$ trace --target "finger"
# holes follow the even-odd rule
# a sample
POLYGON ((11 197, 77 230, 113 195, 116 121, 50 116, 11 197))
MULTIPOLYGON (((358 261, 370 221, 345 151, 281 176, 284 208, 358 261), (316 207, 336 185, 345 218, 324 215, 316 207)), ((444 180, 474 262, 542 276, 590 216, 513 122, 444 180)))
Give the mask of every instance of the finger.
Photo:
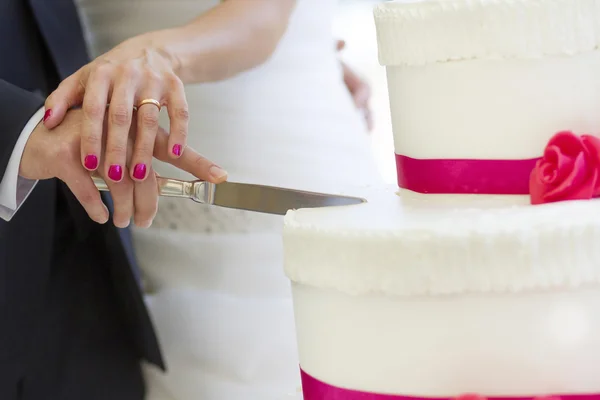
POLYGON ((135 183, 134 190, 134 221, 135 225, 141 228, 146 228, 150 227, 158 209, 158 189, 156 175, 151 168, 148 172, 148 177, 142 182, 135 183))
POLYGON ((137 71, 133 67, 122 70, 117 82, 114 86, 109 108, 108 113, 108 128, 106 142, 106 159, 105 174, 112 182, 119 182, 127 175, 126 168, 128 136, 130 131, 134 107, 134 99, 138 84, 137 77, 137 71))
POLYGON ((113 222, 116 227, 121 228, 126 228, 130 223, 134 210, 134 183, 128 176, 124 176, 120 182, 115 182, 110 179, 104 179, 108 187, 114 203, 113 222))
MULTIPOLYGON (((113 220, 114 225, 119 228, 125 228, 129 225, 134 212, 134 196, 135 184, 128 175, 124 175, 120 181, 116 182, 108 178, 104 178, 111 193, 114 205, 113 220)), ((132 138, 136 135, 136 126, 131 124, 127 139, 129 145, 126 145, 126 158, 128 161, 131 157, 133 142, 132 138)), ((105 156, 101 170, 104 172, 108 163, 105 156)), ((108 132, 108 121, 105 124, 105 132, 108 132)), ((108 141, 106 134, 103 140, 108 141)), ((103 174, 101 176, 107 176, 103 174)))
MULTIPOLYGON (((157 105, 150 103, 138 105, 137 116, 137 131, 131 165, 131 177, 136 181, 143 181, 146 177, 151 166, 155 139, 158 131, 160 109, 157 105)), ((141 100, 148 99, 160 99, 160 87, 154 89, 148 90, 146 94, 140 97, 141 100)))
POLYGON ((168 113, 170 121, 170 134, 167 148, 170 149, 170 158, 180 158, 185 150, 188 131, 188 124, 189 118, 188 107, 183 84, 177 77, 174 77, 169 84, 169 92, 167 98, 168 113))
POLYGON ((57 126, 63 121, 64 117, 69 109, 82 103, 85 90, 85 82, 87 79, 87 74, 88 68, 84 67, 65 79, 58 87, 45 101, 45 107, 46 111, 44 116, 43 123, 47 129, 52 129, 57 126))
POLYGON ((109 211, 102 201, 100 194, 93 182, 89 173, 84 170, 79 168, 75 168, 64 177, 63 180, 85 210, 91 219, 96 222, 102 224, 106 223, 109 218, 109 211))
POLYGON ((193 175, 199 179, 208 181, 214 183, 220 183, 227 180, 227 172, 211 161, 202 156, 193 149, 188 147, 183 155, 179 158, 173 159, 167 150, 167 144, 170 135, 161 128, 159 128, 155 143, 154 156, 159 160, 168 163, 193 175))
POLYGON ((104 124, 108 96, 110 89, 113 72, 112 67, 108 64, 103 64, 91 73, 88 81, 82 107, 83 115, 83 123, 81 129, 81 161, 84 167, 89 171, 94 171, 98 168, 99 164, 100 155, 102 151, 104 124))
POLYGON ((336 49, 337 51, 341 51, 345 48, 346 44, 347 43, 343 40, 337 40, 336 45, 336 49))

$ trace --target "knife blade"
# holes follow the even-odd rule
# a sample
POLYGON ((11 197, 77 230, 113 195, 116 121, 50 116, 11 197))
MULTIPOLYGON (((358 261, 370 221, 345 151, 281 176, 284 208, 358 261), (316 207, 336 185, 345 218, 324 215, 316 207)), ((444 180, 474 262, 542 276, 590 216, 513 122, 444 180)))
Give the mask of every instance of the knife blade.
MULTIPOLYGON (((270 214, 284 215, 290 210, 304 208, 315 208, 354 205, 367 202, 364 198, 304 191, 262 185, 231 182, 227 181, 219 184, 215 184, 204 181, 187 181, 161 177, 157 177, 160 196, 188 198, 199 203, 270 214)), ((108 186, 103 179, 97 176, 93 176, 94 183, 100 191, 109 191, 108 186)))

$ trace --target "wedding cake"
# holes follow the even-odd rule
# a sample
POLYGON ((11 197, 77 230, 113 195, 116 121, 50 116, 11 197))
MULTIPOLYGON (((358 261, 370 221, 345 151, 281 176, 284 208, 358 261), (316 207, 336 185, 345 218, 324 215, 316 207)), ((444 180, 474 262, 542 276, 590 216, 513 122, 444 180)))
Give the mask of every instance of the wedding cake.
POLYGON ((565 399, 600 399, 600 203, 593 198, 600 196, 600 0, 433 0, 385 2, 375 8, 380 62, 387 70, 399 188, 363 188, 351 192, 369 201, 357 206, 290 211, 285 219, 284 240, 285 270, 292 283, 305 400, 369 400, 454 399, 471 393, 490 399, 530 399, 553 396, 565 399))

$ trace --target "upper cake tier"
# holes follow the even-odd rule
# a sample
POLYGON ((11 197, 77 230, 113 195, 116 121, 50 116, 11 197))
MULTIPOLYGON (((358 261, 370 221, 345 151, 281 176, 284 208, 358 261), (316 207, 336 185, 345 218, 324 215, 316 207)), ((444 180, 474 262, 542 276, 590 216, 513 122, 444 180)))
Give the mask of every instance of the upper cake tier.
POLYGON ((537 59, 549 56, 569 56, 596 50, 600 43, 600 1, 596 0, 397 0, 379 4, 374 11, 377 27, 380 61, 382 65, 395 65, 415 66, 454 61, 492 59, 498 60, 513 59, 537 59))
POLYGON ((551 137, 560 131, 572 131, 577 134, 600 135, 600 0, 428 0, 417 2, 395 1, 380 4, 375 10, 380 62, 387 67, 389 93, 400 186, 420 193, 527 195, 529 191, 529 175, 551 137))

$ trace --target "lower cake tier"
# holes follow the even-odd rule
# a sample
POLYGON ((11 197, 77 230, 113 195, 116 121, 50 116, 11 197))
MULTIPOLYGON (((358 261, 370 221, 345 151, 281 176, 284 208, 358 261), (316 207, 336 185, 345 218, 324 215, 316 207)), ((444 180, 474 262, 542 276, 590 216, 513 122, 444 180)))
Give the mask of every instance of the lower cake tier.
POLYGON ((600 395, 600 380, 597 375, 600 355, 600 288, 586 288, 546 292, 507 294, 478 294, 432 297, 423 296, 411 298, 381 295, 350 295, 331 289, 316 288, 305 284, 292 284, 300 361, 303 372, 303 391, 305 400, 381 400, 369 395, 393 394, 400 397, 380 397, 386 400, 403 399, 453 398, 466 393, 477 393, 490 398, 520 397, 527 398, 549 395, 563 396, 563 400, 574 395, 600 395))
POLYGON ((460 203, 440 201, 393 188, 351 193, 367 198, 366 204, 344 207, 290 211, 284 220, 284 268, 292 283, 305 400, 376 400, 452 398, 469 392, 493 398, 527 398, 550 395, 579 399, 600 399, 600 382, 597 365, 600 355, 600 203, 593 201, 573 201, 535 206, 497 199, 488 203, 482 196, 464 197, 460 203))

